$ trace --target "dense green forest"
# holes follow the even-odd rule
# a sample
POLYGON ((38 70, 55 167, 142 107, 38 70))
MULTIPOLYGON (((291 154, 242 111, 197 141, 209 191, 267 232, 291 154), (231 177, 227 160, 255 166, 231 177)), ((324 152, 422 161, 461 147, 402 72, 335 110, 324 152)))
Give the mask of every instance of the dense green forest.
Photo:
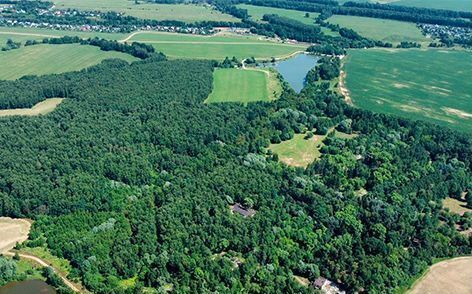
POLYGON ((80 278, 88 289, 97 293, 137 292, 143 287, 173 289, 176 293, 227 292, 273 293, 280 292, 308 293, 312 290, 296 283, 293 274, 313 279, 321 275, 340 282, 349 291, 389 292, 426 268, 433 258, 471 254, 471 239, 459 234, 442 210, 441 200, 468 190, 471 184, 472 146, 470 137, 438 126, 373 113, 350 107, 323 81, 338 75, 339 60, 327 57, 299 95, 287 88, 274 103, 252 103, 246 106, 234 103, 203 104, 212 89, 213 61, 167 61, 162 58, 152 58, 130 64, 119 60, 112 60, 79 72, 0 82, 0 108, 28 107, 47 97, 65 97, 64 102, 51 114, 35 117, 9 117, 0 119, 0 215, 35 218, 29 246, 47 245, 55 255, 69 259, 74 269, 71 275, 80 278), (290 139, 294 134, 315 128, 320 133, 330 132, 331 127, 360 136, 347 140, 328 135, 321 158, 306 169, 292 168, 282 164, 266 148, 270 143, 290 139), (250 219, 231 213, 229 205, 236 202, 251 206, 257 213, 250 219), (119 281, 134 277, 138 280, 133 289, 122 289, 119 281), (361 197, 358 192, 362 187, 369 192, 361 197))

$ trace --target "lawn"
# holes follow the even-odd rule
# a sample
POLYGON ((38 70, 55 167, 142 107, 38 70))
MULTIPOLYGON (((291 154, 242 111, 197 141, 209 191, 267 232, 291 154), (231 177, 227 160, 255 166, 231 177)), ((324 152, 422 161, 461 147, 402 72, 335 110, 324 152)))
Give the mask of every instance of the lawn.
POLYGON ((425 50, 413 49, 409 50, 393 49, 370 49, 368 50, 354 50, 350 51, 344 68, 347 74, 346 85, 354 105, 373 111, 397 115, 413 119, 421 119, 463 131, 472 132, 472 84, 468 80, 472 75, 472 55, 467 51, 439 50, 425 50))
POLYGON ((154 4, 139 0, 139 4, 135 4, 135 0, 53 0, 58 9, 73 8, 83 10, 87 10, 110 11, 121 12, 127 15, 144 19, 163 20, 178 20, 187 22, 208 21, 229 21, 238 22, 238 19, 230 15, 221 13, 209 5, 179 4, 154 4))
POLYGON ((231 68, 232 69, 216 69, 214 72, 213 91, 205 101, 206 103, 229 102, 236 102, 245 103, 259 101, 269 101, 270 99, 268 84, 268 75, 265 71, 247 70, 231 68))
POLYGON ((51 98, 40 102, 35 105, 31 108, 17 109, 8 109, 0 110, 0 117, 19 115, 22 116, 31 116, 44 115, 49 113, 53 111, 65 98, 51 98))
POLYGON ((255 36, 243 36, 231 34, 221 34, 210 36, 161 33, 144 32, 132 36, 128 41, 130 42, 135 41, 151 44, 155 47, 157 51, 161 51, 171 58, 215 59, 222 60, 226 57, 236 57, 240 59, 251 57, 262 59, 267 59, 273 57, 279 57, 288 55, 297 51, 305 50, 307 46, 286 44, 268 40, 255 36))
MULTIPOLYGON (((306 12, 295 10, 267 7, 251 5, 244 4, 240 4, 236 6, 239 8, 246 9, 253 20, 258 22, 262 21, 263 14, 276 14, 280 16, 296 20, 308 25, 317 26, 314 22, 319 13, 309 12, 309 17, 305 17, 306 12)), ((338 35, 337 33, 323 27, 320 28, 325 34, 330 35, 338 35)))
POLYGON ((354 16, 334 15, 328 19, 328 22, 352 29, 359 33, 361 36, 375 40, 379 40, 396 44, 400 43, 402 41, 406 41, 422 43, 426 45, 432 40, 424 36, 414 23, 404 22, 392 20, 380 19, 354 16))
POLYGON ((61 45, 50 45, 42 44, 40 45, 30 46, 4 52, 0 52, 0 63, 2 66, 0 69, 0 79, 16 79, 26 75, 41 75, 55 73, 60 73, 79 70, 99 63, 104 59, 113 58, 119 58, 131 62, 137 59, 127 54, 114 51, 101 51, 98 47, 75 44, 61 45))

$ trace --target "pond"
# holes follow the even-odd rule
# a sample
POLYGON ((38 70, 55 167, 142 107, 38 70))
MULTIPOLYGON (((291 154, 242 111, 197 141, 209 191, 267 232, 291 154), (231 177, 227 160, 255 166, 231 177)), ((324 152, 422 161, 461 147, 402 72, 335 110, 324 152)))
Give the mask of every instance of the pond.
POLYGON ((11 282, 0 288, 0 294, 55 294, 56 290, 44 282, 40 280, 26 280, 28 281, 15 282, 11 282))
POLYGON ((316 56, 307 54, 297 54, 291 58, 273 63, 265 63, 259 66, 262 67, 272 67, 276 69, 297 93, 301 91, 305 85, 305 78, 308 72, 315 67, 317 63, 320 58, 316 56))

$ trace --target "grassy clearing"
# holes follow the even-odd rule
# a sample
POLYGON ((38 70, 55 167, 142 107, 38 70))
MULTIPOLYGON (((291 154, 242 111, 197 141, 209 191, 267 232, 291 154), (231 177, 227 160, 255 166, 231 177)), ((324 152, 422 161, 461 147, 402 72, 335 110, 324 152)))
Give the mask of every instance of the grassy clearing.
POLYGON ((472 257, 460 257, 439 262, 430 267, 427 272, 418 279, 407 293, 411 294, 430 293, 472 293, 472 257))
POLYGON ((178 20, 187 22, 208 21, 231 21, 236 22, 240 20, 228 14, 224 14, 207 5, 181 4, 153 4, 142 1, 136 5, 134 0, 53 0, 57 7, 61 9, 66 8, 72 8, 84 10, 112 11, 124 13, 124 14, 144 19, 165 20, 178 20))
POLYGON ((468 77, 472 77, 472 55, 466 51, 428 50, 395 50, 374 49, 370 50, 354 50, 349 52, 345 67, 346 74, 345 83, 355 106, 374 111, 397 115, 413 119, 422 119, 463 131, 472 132, 472 84, 468 82, 468 77))
POLYGON ((301 50, 305 50, 307 46, 301 45, 293 45, 280 43, 268 40, 255 36, 243 36, 231 34, 221 34, 210 36, 205 36, 178 34, 142 32, 134 35, 126 41, 130 42, 135 41, 151 44, 155 47, 157 51, 161 51, 171 58, 213 59, 220 60, 225 58, 234 56, 240 59, 251 57, 262 59, 284 56, 301 50))
POLYGON ((462 215, 467 212, 472 212, 472 209, 467 208, 466 204, 464 201, 460 201, 456 199, 452 198, 447 198, 443 200, 443 205, 444 207, 449 209, 452 213, 456 213, 457 214, 462 215))
MULTIPOLYGON (((319 13, 309 12, 309 17, 305 17, 306 12, 295 10, 267 7, 251 5, 244 4, 240 4, 236 6, 239 8, 246 9, 253 20, 256 21, 261 22, 264 14, 276 14, 280 16, 285 17, 296 20, 308 25, 317 26, 314 22, 319 13)), ((338 35, 337 33, 323 27, 320 27, 323 32, 328 35, 338 35)))
POLYGON ((379 40, 396 44, 400 43, 402 41, 409 41, 427 44, 432 40, 424 36, 414 23, 403 22, 399 21, 353 16, 334 15, 328 19, 328 22, 339 25, 342 27, 350 28, 354 30, 364 37, 376 40, 379 40))
POLYGON ((40 45, 30 46, 4 52, 0 52, 0 63, 2 66, 0 69, 0 79, 16 79, 26 75, 41 75, 55 73, 60 73, 79 70, 100 63, 103 59, 118 58, 131 62, 137 60, 136 58, 124 53, 113 51, 101 51, 98 47, 75 44, 59 45, 52 45, 42 44, 40 45))
POLYGON ((24 254, 33 255, 45 261, 50 265, 56 269, 65 276, 68 276, 72 268, 69 261, 65 259, 54 256, 47 248, 43 247, 25 247, 18 251, 20 254, 24 254))
POLYGON ((448 1, 442 0, 402 0, 398 1, 395 1, 390 4, 408 6, 421 7, 439 9, 443 9, 463 11, 472 11, 472 2, 469 0, 446 0, 448 1))
POLYGON ((49 113, 53 111, 65 98, 50 98, 38 103, 31 108, 19 109, 10 109, 0 110, 0 117, 13 116, 31 116, 44 115, 49 113))
POLYGON ((216 69, 214 73, 213 90, 209 97, 205 101, 206 103, 229 102, 238 102, 246 104, 250 102, 261 101, 269 101, 270 99, 268 85, 269 73, 262 71, 237 69, 233 68, 229 69, 216 69))

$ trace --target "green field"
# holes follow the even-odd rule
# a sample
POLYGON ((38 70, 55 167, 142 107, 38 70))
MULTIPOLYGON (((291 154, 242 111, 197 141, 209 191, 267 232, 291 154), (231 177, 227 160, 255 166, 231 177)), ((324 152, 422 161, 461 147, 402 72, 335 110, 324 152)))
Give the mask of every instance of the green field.
POLYGON ((321 154, 319 150, 325 137, 316 135, 309 139, 305 139, 305 134, 295 134, 293 138, 289 140, 285 141, 278 144, 271 144, 269 148, 273 153, 277 154, 280 161, 288 165, 298 167, 305 167, 316 159, 320 157, 321 154))
POLYGON ((358 2, 365 2, 385 4, 400 5, 405 6, 422 7, 427 8, 442 9, 464 11, 472 11, 472 2, 469 0, 368 0, 370 1, 364 0, 341 0, 340 2, 341 4, 349 1, 358 2))
POLYGON ((414 119, 422 119, 468 132, 472 132, 472 85, 469 81, 472 76, 472 55, 469 51, 433 50, 368 49, 370 50, 353 50, 349 52, 345 68, 347 74, 346 85, 352 100, 356 106, 374 111, 392 114, 414 119))
MULTIPOLYGON (((314 22, 319 13, 312 13, 314 12, 309 13, 309 18, 305 17, 306 12, 295 10, 267 7, 251 5, 244 4, 240 4, 236 6, 239 8, 246 9, 253 20, 258 22, 262 21, 263 14, 276 14, 280 16, 285 17, 296 20, 308 25, 317 26, 314 22)), ((326 34, 331 35, 337 35, 337 33, 330 30, 324 27, 320 27, 322 31, 326 34)))
POLYGON ((403 22, 399 21, 354 16, 334 15, 328 19, 328 22, 352 29, 359 33, 362 36, 367 38, 389 42, 396 44, 402 41, 408 41, 422 43, 427 43, 431 42, 431 39, 424 36, 414 23, 403 22))
POLYGON ((159 33, 143 32, 132 36, 128 41, 130 42, 134 41, 148 43, 153 45, 157 51, 161 51, 171 58, 217 59, 215 60, 221 60, 225 58, 234 56, 240 59, 251 57, 262 59, 285 56, 295 52, 305 50, 307 46, 280 43, 263 39, 264 38, 253 36, 243 36, 231 34, 222 34, 211 36, 188 35, 182 34, 159 33))
POLYGON ((121 12, 128 15, 144 19, 165 20, 178 20, 187 22, 208 21, 231 21, 236 22, 240 20, 230 15, 224 14, 207 5, 181 4, 151 4, 143 1, 136 5, 134 0, 53 0, 57 8, 61 9, 68 8, 87 10, 110 11, 121 12))
POLYGON ((230 68, 232 69, 216 69, 214 73, 213 90, 209 97, 205 101, 206 103, 229 102, 236 102, 245 103, 259 101, 269 101, 268 76, 264 71, 248 70, 230 68))
POLYGON ((0 79, 16 79, 26 75, 41 75, 55 73, 60 73, 78 70, 100 63, 102 60, 110 58, 119 58, 131 62, 137 59, 127 54, 114 51, 102 51, 97 47, 74 44, 62 45, 45 45, 47 44, 25 47, 0 53, 0 79))

